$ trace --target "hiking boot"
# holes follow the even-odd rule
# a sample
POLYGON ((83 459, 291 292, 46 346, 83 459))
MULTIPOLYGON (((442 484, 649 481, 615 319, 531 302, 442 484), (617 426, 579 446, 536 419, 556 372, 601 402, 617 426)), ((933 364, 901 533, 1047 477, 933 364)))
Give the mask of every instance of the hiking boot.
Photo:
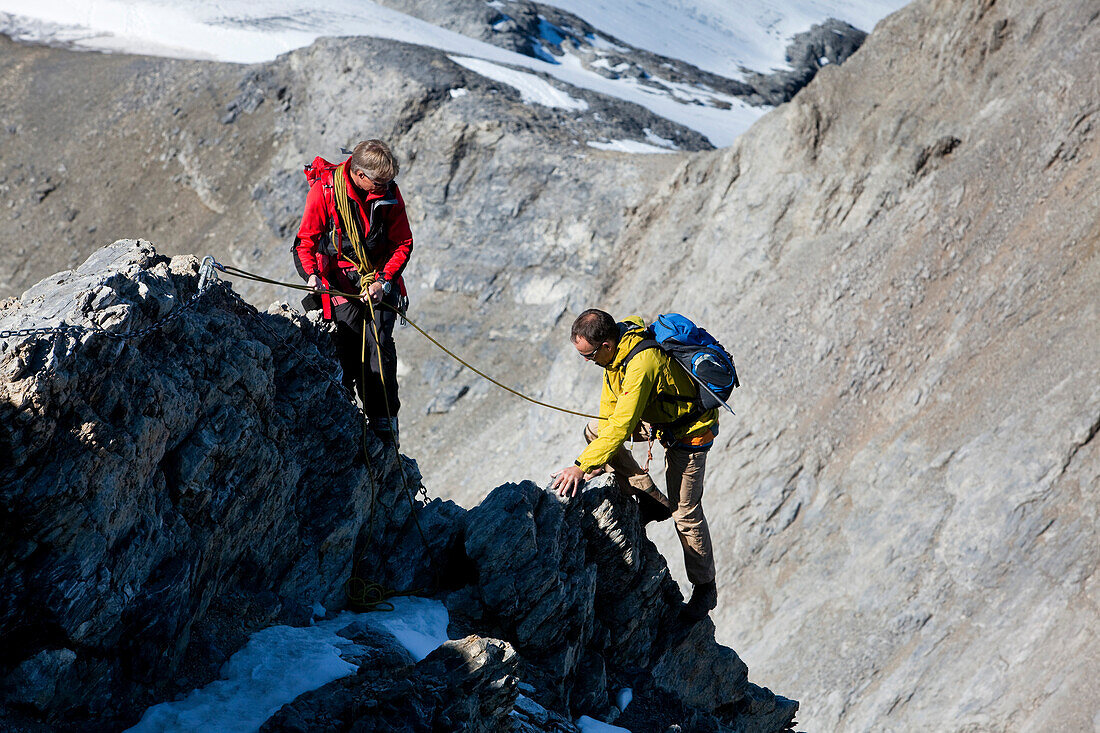
POLYGON ((684 620, 691 622, 696 622, 707 616, 717 605, 717 598, 716 581, 693 586, 692 595, 681 611, 681 615, 684 620))

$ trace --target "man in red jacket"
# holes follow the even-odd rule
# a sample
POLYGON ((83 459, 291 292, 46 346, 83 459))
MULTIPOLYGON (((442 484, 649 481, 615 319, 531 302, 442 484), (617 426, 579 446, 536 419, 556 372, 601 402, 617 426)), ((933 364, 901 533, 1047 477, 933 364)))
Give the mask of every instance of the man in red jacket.
POLYGON ((330 289, 361 295, 353 298, 320 294, 320 303, 324 318, 336 323, 335 343, 343 372, 344 387, 358 394, 373 433, 386 440, 397 441, 397 416, 400 405, 396 376, 397 356, 392 334, 397 315, 393 310, 405 301, 406 291, 401 275, 409 259, 413 242, 404 202, 395 180, 400 164, 384 142, 374 139, 358 143, 347 160, 334 167, 317 158, 312 169, 320 174, 312 181, 293 252, 298 271, 313 289, 330 289), (377 344, 371 324, 371 310, 365 299, 370 298, 379 336, 377 344), (362 358, 365 338, 366 360, 362 358))

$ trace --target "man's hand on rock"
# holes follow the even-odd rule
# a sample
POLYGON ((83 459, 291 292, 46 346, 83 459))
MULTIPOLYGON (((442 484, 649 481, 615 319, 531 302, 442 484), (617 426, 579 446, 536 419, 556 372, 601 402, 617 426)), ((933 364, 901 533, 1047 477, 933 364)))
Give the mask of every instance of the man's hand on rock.
POLYGON ((560 496, 567 497, 575 496, 578 490, 585 480, 595 475, 594 473, 585 473, 582 469, 574 465, 562 469, 552 474, 553 481, 550 488, 556 491, 560 496))

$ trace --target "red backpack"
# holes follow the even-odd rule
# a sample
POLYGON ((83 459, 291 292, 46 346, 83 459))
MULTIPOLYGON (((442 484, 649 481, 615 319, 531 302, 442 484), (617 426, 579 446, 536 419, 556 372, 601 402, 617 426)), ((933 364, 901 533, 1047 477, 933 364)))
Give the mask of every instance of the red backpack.
MULTIPOLYGON (((340 163, 332 163, 317 155, 310 164, 306 164, 302 169, 311 190, 315 184, 320 183, 323 187, 325 210, 331 214, 336 211, 333 187, 333 178, 335 170, 339 167, 340 163)), ((341 241, 343 237, 338 216, 332 216, 332 224, 333 232, 338 238, 334 241, 341 241)))

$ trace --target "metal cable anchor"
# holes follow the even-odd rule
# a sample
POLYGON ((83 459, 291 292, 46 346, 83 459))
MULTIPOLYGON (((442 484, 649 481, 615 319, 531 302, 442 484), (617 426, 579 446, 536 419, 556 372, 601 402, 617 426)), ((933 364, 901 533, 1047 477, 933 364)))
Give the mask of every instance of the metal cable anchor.
POLYGON ((199 293, 204 292, 208 279, 216 279, 217 277, 212 270, 220 266, 212 256, 208 255, 202 259, 199 272, 199 277, 197 289, 199 293))

